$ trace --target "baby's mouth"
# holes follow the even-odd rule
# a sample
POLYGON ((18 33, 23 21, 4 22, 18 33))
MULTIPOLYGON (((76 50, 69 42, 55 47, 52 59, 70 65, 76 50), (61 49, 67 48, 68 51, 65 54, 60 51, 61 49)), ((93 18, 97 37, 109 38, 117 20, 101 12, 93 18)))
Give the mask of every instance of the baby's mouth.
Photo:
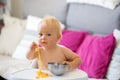
POLYGON ((47 44, 47 42, 43 41, 42 40, 42 44, 47 44))
POLYGON ((47 44, 47 42, 42 42, 43 44, 47 44))

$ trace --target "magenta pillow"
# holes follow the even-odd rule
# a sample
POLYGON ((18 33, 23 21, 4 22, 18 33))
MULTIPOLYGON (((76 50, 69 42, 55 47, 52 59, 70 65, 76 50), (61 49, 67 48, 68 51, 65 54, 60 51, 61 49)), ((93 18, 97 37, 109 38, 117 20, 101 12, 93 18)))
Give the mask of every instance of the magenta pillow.
POLYGON ((86 36, 86 37, 81 45, 78 49, 77 52, 79 56, 80 56, 82 60, 82 64, 79 67, 79 69, 81 69, 88 73, 88 76, 94 78, 104 78, 106 74, 107 70, 108 67, 113 53, 115 46, 116 42, 114 36, 113 38, 113 34, 108 35, 103 37, 101 36, 90 35, 86 36))
POLYGON ((85 31, 81 31, 69 30, 63 30, 62 33, 62 38, 59 43, 60 44, 65 46, 75 52, 76 52, 76 51, 84 39, 85 37, 85 36, 89 33, 85 31))

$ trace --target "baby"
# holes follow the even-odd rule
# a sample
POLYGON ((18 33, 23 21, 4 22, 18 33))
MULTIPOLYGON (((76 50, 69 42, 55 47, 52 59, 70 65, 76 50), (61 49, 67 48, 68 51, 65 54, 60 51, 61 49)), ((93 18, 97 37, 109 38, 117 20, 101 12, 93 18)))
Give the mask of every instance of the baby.
MULTIPOLYGON (((58 43, 62 36, 62 32, 60 23, 55 17, 51 16, 48 16, 44 17, 39 25, 38 31, 39 35, 38 43, 40 44, 36 44, 35 42, 32 43, 28 52, 26 56, 28 58, 26 59, 32 60, 36 58, 37 58, 37 54, 35 52, 36 47, 37 49, 37 45, 41 46, 39 47, 40 49, 40 54, 42 62, 42 68, 44 69, 48 69, 48 63, 51 62, 58 62, 64 64, 69 64, 69 70, 72 70, 78 67, 81 63, 81 59, 77 54, 73 52, 69 49, 64 46, 58 44, 58 43)), ((38 68, 40 65, 38 61, 38 63, 38 68)))

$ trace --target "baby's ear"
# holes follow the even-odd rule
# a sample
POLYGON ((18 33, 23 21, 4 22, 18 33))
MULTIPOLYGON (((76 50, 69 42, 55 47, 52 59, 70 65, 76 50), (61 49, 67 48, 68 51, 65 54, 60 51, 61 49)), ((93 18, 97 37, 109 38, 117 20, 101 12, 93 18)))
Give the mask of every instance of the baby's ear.
POLYGON ((62 36, 60 33, 58 36, 58 40, 59 40, 63 37, 62 36))
POLYGON ((57 42, 59 42, 61 40, 62 36, 63 35, 58 34, 60 35, 57 36, 58 40, 57 42))

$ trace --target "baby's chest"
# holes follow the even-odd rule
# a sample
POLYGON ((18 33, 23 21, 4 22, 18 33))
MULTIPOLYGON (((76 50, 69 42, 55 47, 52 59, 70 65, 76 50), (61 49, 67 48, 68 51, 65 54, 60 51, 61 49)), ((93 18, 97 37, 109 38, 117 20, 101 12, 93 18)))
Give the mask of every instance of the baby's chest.
POLYGON ((42 57, 42 61, 46 63, 51 62, 62 62, 66 60, 65 56, 62 54, 58 54, 60 53, 56 54, 47 54, 41 55, 42 57))

